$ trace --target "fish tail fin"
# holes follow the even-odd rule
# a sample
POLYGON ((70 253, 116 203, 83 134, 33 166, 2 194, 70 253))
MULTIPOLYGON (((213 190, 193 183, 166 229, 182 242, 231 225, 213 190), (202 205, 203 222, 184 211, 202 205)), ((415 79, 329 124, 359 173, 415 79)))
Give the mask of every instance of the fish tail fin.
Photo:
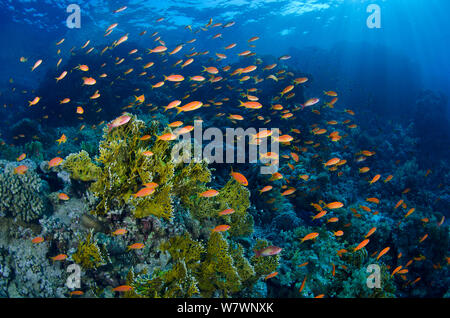
POLYGON ((177 111, 177 114, 175 115, 177 115, 183 111, 180 107, 176 107, 177 111))

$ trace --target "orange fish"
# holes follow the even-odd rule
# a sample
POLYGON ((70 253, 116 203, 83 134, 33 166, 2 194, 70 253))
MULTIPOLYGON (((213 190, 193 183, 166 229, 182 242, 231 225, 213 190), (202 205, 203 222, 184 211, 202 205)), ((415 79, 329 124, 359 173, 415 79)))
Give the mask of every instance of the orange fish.
POLYGON ((422 243, 428 236, 428 234, 425 234, 419 241, 419 243, 422 243))
POLYGON ((333 158, 331 159, 325 163, 324 162, 324 166, 329 166, 337 164, 340 160, 339 158, 333 158))
POLYGON ((312 220, 318 219, 321 218, 327 214, 327 211, 326 210, 322 210, 322 211, 313 216, 312 215, 312 220))
POLYGON ((287 196, 293 194, 296 190, 295 188, 292 188, 288 189, 281 193, 282 196, 287 196))
POLYGON ((405 218, 412 214, 415 210, 415 208, 411 208, 405 215, 404 218, 405 218))
POLYGON ((313 232, 311 233, 310 233, 305 236, 301 239, 301 243, 302 243, 307 240, 312 240, 318 237, 319 235, 319 233, 313 232))
POLYGON ((113 291, 122 292, 128 292, 132 290, 133 288, 132 286, 126 285, 123 285, 113 288, 113 291))
POLYGON ((205 191, 198 195, 202 197, 208 197, 206 198, 213 197, 214 197, 218 195, 219 193, 219 191, 212 189, 205 191))
POLYGON ((390 249, 390 247, 387 247, 385 248, 381 251, 380 252, 377 257, 376 259, 379 260, 379 258, 380 258, 387 253, 390 249))
POLYGON ((332 202, 328 204, 327 203, 327 208, 331 209, 335 209, 342 208, 344 206, 343 203, 339 202, 332 202))
POLYGON ((228 225, 219 225, 212 229, 213 232, 222 232, 226 231, 231 227, 228 225))
POLYGON ((30 241, 34 244, 38 244, 44 242, 44 238, 42 237, 37 237, 35 238, 34 238, 30 241))
POLYGON ((370 180, 369 184, 372 184, 376 182, 380 179, 381 175, 377 174, 378 175, 375 175, 371 181, 370 180))
POLYGON ((368 244, 370 240, 368 239, 363 240, 360 244, 359 242, 358 246, 354 249, 354 252, 358 250, 363 248, 364 247, 368 244))
POLYGON ((278 275, 278 272, 274 272, 270 274, 265 277, 265 280, 272 278, 278 275))
POLYGON ((264 192, 266 192, 272 190, 273 187, 269 185, 267 186, 266 186, 259 190, 260 194, 264 192))
POLYGON ((115 236, 119 235, 123 235, 127 233, 127 230, 124 228, 120 228, 122 229, 118 229, 113 232, 112 231, 112 235, 116 235, 115 236))
POLYGON ((69 200, 69 196, 67 194, 63 193, 59 193, 58 196, 59 199, 65 201, 69 200))
POLYGON ((128 245, 128 249, 141 249, 145 247, 146 246, 142 243, 135 243, 133 244, 129 246, 128 245))
POLYGON ((376 230, 378 228, 374 227, 372 228, 371 228, 367 234, 366 233, 365 238, 367 238, 373 234, 376 230))
POLYGON ((392 180, 393 176, 394 175, 389 175, 384 181, 384 183, 386 183, 392 180))
POLYGON ((131 119, 131 117, 127 115, 122 115, 113 120, 110 124, 107 124, 108 130, 110 131, 114 128, 124 125, 130 121, 131 119))
POLYGON ((60 254, 58 255, 50 258, 54 261, 62 261, 66 259, 67 259, 67 255, 65 254, 60 254))
POLYGON ((231 214, 235 212, 235 210, 230 208, 231 209, 226 209, 220 212, 219 211, 219 215, 227 215, 231 214))
POLYGON ((22 175, 26 173, 28 169, 28 166, 24 165, 19 165, 19 166, 14 168, 14 174, 18 174, 22 175))
POLYGON ((51 159, 48 164, 49 167, 54 167, 58 166, 62 163, 63 159, 59 157, 54 157, 56 158, 51 159))
POLYGON ((303 292, 302 291, 304 288, 307 277, 306 275, 300 287, 299 292, 303 292))
POLYGON ((397 209, 403 202, 402 198, 401 200, 398 201, 394 208, 395 209, 397 209))
POLYGON ((75 290, 77 291, 72 291, 70 292, 70 296, 81 296, 85 293, 83 291, 75 290))
POLYGON ((132 195, 136 198, 141 197, 145 197, 155 192, 155 189, 150 187, 144 187, 136 193, 132 195))
POLYGON ((231 176, 240 184, 244 186, 248 186, 248 182, 245 176, 238 172, 234 172, 232 169, 231 174, 231 176))

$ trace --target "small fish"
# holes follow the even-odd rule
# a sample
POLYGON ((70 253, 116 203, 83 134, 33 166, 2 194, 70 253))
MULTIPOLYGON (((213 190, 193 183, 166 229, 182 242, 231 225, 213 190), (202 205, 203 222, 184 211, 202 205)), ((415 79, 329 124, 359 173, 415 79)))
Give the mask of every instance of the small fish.
POLYGON ((130 250, 133 249, 135 250, 144 248, 146 246, 142 243, 135 243, 133 244, 128 246, 129 251, 130 250))
POLYGON ((332 209, 336 209, 341 208, 345 205, 343 203, 339 202, 332 202, 328 204, 327 203, 327 208, 332 209))
POLYGON ((318 237, 319 235, 319 233, 315 232, 311 232, 313 233, 310 233, 306 235, 301 239, 301 243, 303 243, 303 242, 308 240, 312 240, 318 237))
POLYGON ((260 250, 255 250, 255 257, 264 257, 271 256, 279 254, 282 250, 283 249, 277 246, 269 246, 260 250))
POLYGON ((69 293, 71 297, 72 296, 80 296, 84 295, 84 292, 79 290, 75 290, 77 291, 72 291, 69 293))
POLYGON ((62 134, 60 138, 56 140, 58 143, 59 146, 61 143, 65 143, 67 140, 67 136, 66 138, 65 134, 62 134))
POLYGON ((133 288, 132 286, 126 285, 123 285, 113 288, 113 291, 122 292, 128 292, 132 290, 133 288))
POLYGON ((248 186, 248 182, 245 176, 242 174, 238 172, 234 172, 233 169, 230 174, 238 183, 244 186, 248 186))
POLYGON ((31 106, 35 105, 40 101, 40 97, 35 97, 32 101, 28 101, 30 107, 31 106))
POLYGON ((69 196, 67 194, 63 193, 59 193, 58 196, 59 199, 65 201, 69 200, 69 196))
POLYGON ((113 232, 112 231, 112 235, 118 236, 119 235, 123 235, 127 233, 127 230, 124 228, 120 228, 122 229, 118 229, 113 232))
POLYGON ((31 70, 32 71, 33 71, 38 67, 41 65, 42 61, 41 59, 37 61, 36 61, 34 65, 31 70))
POLYGON ((58 255, 50 258, 54 261, 62 261, 66 259, 67 259, 68 256, 65 254, 60 254, 58 255))
POLYGON ((133 195, 136 198, 141 197, 145 197, 149 195, 150 195, 155 192, 155 189, 150 187, 145 187, 143 188, 133 195))
POLYGON ((19 166, 14 168, 14 174, 17 174, 22 175, 26 173, 28 169, 28 166, 24 165, 19 165, 19 166))
POLYGON ((365 238, 367 238, 373 234, 376 230, 378 228, 374 227, 372 228, 371 228, 365 236, 365 238))
POLYGON ((114 128, 119 127, 123 125, 124 125, 130 121, 131 117, 127 115, 123 115, 119 117, 118 117, 115 119, 109 124, 107 124, 108 130, 110 131, 114 128))
POLYGON ((264 278, 266 280, 274 277, 278 275, 278 272, 274 272, 268 275, 264 278))
POLYGON ((178 136, 172 133, 167 133, 157 137, 158 140, 169 141, 171 141, 177 139, 178 136))
POLYGON ((387 253, 390 249, 390 247, 387 247, 385 248, 381 251, 380 252, 377 257, 376 259, 379 260, 379 258, 380 258, 387 253))
POLYGON ((205 191, 199 194, 200 197, 207 197, 205 198, 213 197, 217 196, 219 193, 219 191, 212 189, 205 191))
POLYGON ((303 292, 302 291, 304 288, 307 277, 306 275, 300 287, 299 292, 303 292))
POLYGON ((230 209, 226 209, 218 213, 218 214, 222 216, 225 215, 229 215, 234 213, 235 211, 234 209, 228 208, 230 209))
POLYGON ((212 229, 213 232, 222 232, 226 231, 231 227, 228 225, 219 225, 212 229))
POLYGON ((49 167, 54 167, 58 166, 62 163, 63 159, 59 157, 54 157, 56 158, 51 159, 48 164, 49 167))
POLYGON ((44 238, 39 236, 40 237, 36 237, 31 240, 32 243, 34 244, 38 244, 44 242, 44 238))
POLYGON ((355 247, 354 252, 359 250, 363 248, 368 244, 370 240, 368 239, 366 239, 364 240, 355 247))

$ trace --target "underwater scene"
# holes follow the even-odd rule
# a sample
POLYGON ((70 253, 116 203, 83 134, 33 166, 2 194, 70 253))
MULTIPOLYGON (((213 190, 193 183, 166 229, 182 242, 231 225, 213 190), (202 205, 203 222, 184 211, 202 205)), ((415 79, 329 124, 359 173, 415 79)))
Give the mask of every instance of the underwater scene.
POLYGON ((443 0, 87 0, 0 0, 0 164, 0 298, 401 298, 450 298, 450 168, 450 76, 450 1, 443 0))

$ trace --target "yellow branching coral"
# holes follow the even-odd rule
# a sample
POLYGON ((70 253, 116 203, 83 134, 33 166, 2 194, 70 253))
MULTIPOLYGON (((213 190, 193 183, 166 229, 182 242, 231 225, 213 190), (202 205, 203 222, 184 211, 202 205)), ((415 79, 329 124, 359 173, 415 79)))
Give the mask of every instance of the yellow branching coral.
POLYGON ((68 155, 65 159, 62 167, 70 173, 71 178, 78 180, 85 181, 92 181, 96 180, 99 176, 101 172, 101 168, 94 164, 91 159, 89 155, 86 151, 82 150, 82 151, 68 155))
POLYGON ((201 271, 199 281, 199 286, 202 296, 207 297, 212 297, 216 291, 223 297, 227 297, 234 293, 239 291, 241 287, 241 280, 235 267, 234 268, 233 259, 229 253, 229 244, 220 232, 212 232, 207 247, 207 254, 205 259, 201 265, 201 271))
POLYGON ((95 269, 101 266, 106 264, 105 258, 97 244, 97 243, 93 238, 93 231, 90 231, 88 235, 84 241, 79 241, 78 247, 76 251, 72 256, 73 260, 80 265, 85 269, 95 269))
POLYGON ((250 205, 250 193, 247 188, 241 185, 233 179, 231 178, 222 189, 218 189, 219 193, 216 197, 208 198, 199 197, 200 189, 197 195, 190 196, 190 200, 186 200, 186 204, 189 208, 192 216, 199 220, 210 218, 218 218, 218 223, 222 223, 230 225, 229 233, 233 236, 244 236, 252 233, 254 224, 252 216, 246 211, 250 205), (218 213, 226 209, 231 209, 235 210, 232 214, 220 216, 218 213))
POLYGON ((233 179, 230 179, 224 187, 220 191, 220 193, 217 198, 221 205, 219 209, 222 211, 223 209, 230 208, 235 211, 232 215, 223 216, 227 224, 231 226, 229 231, 232 236, 244 236, 253 232, 253 217, 246 211, 250 205, 250 193, 248 189, 237 182, 233 179))
POLYGON ((100 144, 99 155, 96 160, 102 165, 101 173, 97 181, 91 185, 91 189, 100 200, 94 212, 96 214, 104 214, 108 211, 126 206, 138 219, 151 215, 168 219, 173 218, 173 197, 179 195, 182 199, 191 192, 210 180, 210 173, 205 163, 191 163, 187 166, 183 163, 175 163, 172 159, 171 154, 172 146, 171 142, 157 139, 157 123, 153 122, 148 128, 143 121, 139 120, 135 116, 128 114, 131 118, 128 123, 111 129, 105 128, 103 138, 100 144), (158 184, 153 193, 142 197, 135 197, 135 194, 150 182, 158 184), (149 135, 150 138, 141 139, 142 135, 149 135))
POLYGON ((160 251, 167 251, 171 255, 173 263, 171 268, 166 271, 157 270, 151 275, 141 275, 135 278, 132 284, 135 292, 138 296, 149 297, 167 297, 171 298, 178 297, 191 297, 199 293, 197 278, 200 267, 200 260, 204 252, 204 248, 202 244, 192 239, 188 232, 180 236, 174 237, 167 241, 162 243, 160 247, 160 251))

